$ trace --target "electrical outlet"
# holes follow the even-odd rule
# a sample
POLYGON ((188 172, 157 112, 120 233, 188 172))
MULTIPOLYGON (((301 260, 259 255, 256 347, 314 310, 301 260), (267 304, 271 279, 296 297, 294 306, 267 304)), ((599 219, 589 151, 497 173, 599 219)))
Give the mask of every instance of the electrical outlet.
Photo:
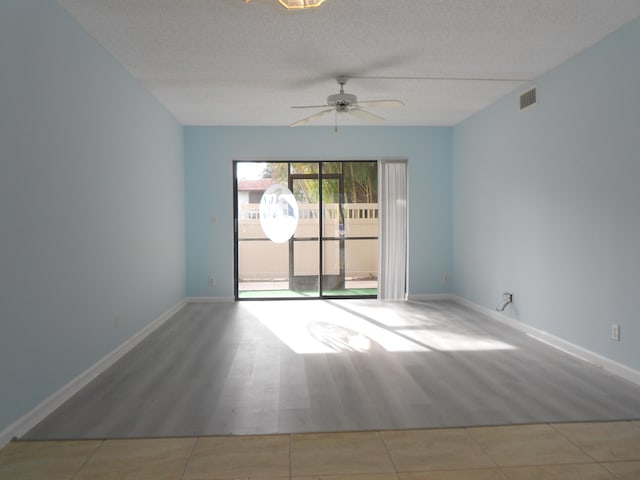
POLYGON ((211 288, 212 287, 215 285, 215 280, 213 276, 209 276, 208 279, 208 284, 211 288))
POLYGON ((611 329, 611 338, 616 341, 620 341, 620 325, 618 324, 612 324, 611 329))

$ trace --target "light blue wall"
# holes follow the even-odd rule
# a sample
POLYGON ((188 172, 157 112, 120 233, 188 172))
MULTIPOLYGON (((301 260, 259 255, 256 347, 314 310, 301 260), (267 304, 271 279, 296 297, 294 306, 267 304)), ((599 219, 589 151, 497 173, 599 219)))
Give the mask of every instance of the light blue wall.
POLYGON ((640 369, 640 319, 638 313, 640 286, 640 53, 640 21, 637 20, 538 80, 539 105, 519 113, 517 94, 511 95, 453 129, 453 240, 455 293, 492 309, 499 303, 503 290, 514 290, 516 308, 506 311, 513 317, 633 368, 640 369), (621 342, 610 340, 611 323, 621 324, 621 342))
POLYGON ((398 157, 408 159, 409 179, 409 293, 414 294, 449 292, 449 285, 442 282, 442 276, 451 272, 451 169, 450 162, 451 128, 407 127, 343 127, 336 135, 331 127, 304 127, 293 129, 285 127, 186 127, 185 132, 185 155, 187 254, 187 295, 192 296, 232 297, 233 293, 233 202, 232 160, 237 159, 325 159, 398 157), (216 285, 209 288, 207 281, 210 274, 216 278, 216 285), (210 218, 217 215, 218 224, 211 224, 210 218))
POLYGON ((3 0, 0 4, 0 392, 0 431, 134 334, 184 296, 184 188, 182 127, 107 54, 54 0, 3 0))

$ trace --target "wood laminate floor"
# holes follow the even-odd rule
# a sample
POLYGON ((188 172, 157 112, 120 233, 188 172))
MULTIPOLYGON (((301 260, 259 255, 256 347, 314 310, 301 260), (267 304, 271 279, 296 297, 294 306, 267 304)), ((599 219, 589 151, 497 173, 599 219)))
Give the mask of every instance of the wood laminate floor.
POLYGON ((315 300, 190 304, 24 436, 28 439, 89 439, 267 434, 313 432, 362 431, 570 422, 612 421, 640 419, 640 387, 566 354, 452 301, 379 303, 375 300, 315 300))

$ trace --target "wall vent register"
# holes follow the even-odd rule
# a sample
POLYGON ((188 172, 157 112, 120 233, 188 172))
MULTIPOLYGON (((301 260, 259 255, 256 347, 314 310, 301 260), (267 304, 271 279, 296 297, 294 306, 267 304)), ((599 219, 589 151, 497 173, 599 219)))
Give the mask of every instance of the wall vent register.
POLYGON ((521 94, 519 99, 520 103, 520 110, 523 110, 536 104, 537 102, 537 89, 534 87, 521 94))

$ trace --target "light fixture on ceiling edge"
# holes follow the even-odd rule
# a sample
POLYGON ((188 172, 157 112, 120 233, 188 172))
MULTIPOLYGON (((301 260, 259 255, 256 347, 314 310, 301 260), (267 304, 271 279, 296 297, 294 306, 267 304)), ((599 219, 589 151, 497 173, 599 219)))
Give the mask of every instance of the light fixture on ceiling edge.
MULTIPOLYGON (((288 10, 297 10, 315 8, 321 5, 325 0, 278 0, 281 5, 288 10)), ((245 0, 245 3, 247 3, 252 0, 245 0)))

